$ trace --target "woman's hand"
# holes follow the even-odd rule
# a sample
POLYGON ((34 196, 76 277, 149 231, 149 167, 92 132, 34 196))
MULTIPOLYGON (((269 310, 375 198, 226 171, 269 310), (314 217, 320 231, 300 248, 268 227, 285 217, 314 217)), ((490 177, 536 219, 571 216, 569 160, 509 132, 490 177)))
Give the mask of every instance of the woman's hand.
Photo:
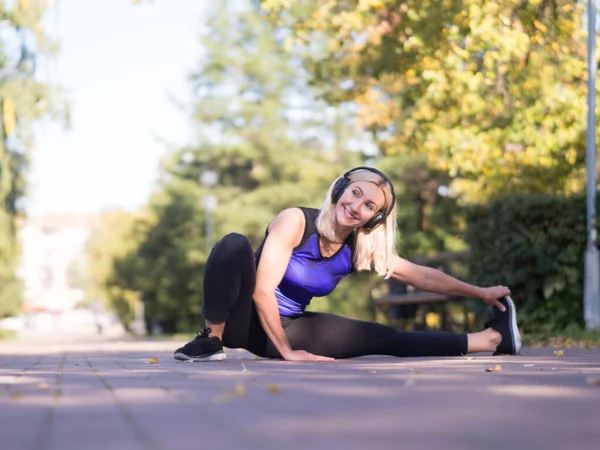
POLYGON ((335 358, 326 357, 312 354, 308 352, 301 350, 292 350, 285 355, 284 359, 288 361, 301 361, 320 362, 324 362, 333 361, 335 358))
POLYGON ((505 286, 494 286, 492 287, 482 288, 482 295, 480 296, 484 302, 496 307, 503 312, 505 311, 505 307, 498 301, 503 297, 510 294, 510 289, 505 286))

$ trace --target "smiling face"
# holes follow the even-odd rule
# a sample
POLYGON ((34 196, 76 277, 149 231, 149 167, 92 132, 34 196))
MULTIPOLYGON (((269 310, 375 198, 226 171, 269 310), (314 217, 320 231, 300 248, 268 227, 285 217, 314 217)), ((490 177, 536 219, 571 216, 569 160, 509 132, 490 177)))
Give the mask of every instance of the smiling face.
POLYGON ((348 186, 340 198, 335 207, 335 211, 337 223, 345 227, 358 228, 362 226, 372 218, 378 212, 385 208, 385 197, 382 189, 372 182, 362 181, 355 181, 348 186))

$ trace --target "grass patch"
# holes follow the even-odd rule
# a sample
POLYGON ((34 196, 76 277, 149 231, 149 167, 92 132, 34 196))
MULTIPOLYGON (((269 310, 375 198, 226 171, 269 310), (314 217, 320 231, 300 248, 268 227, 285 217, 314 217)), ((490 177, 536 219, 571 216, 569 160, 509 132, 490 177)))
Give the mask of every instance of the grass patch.
POLYGON ((1 330, 0 328, 0 340, 11 340, 15 338, 16 338, 17 334, 15 331, 9 330, 1 330))
POLYGON ((196 337, 197 333, 193 332, 188 333, 184 333, 166 334, 143 336, 133 335, 130 336, 134 339, 138 339, 147 340, 147 339, 161 341, 188 341, 192 340, 196 337))
POLYGON ((551 333, 532 333, 522 336, 522 342, 524 346, 535 348, 538 347, 575 348, 600 348, 600 330, 589 331, 580 329, 568 329, 561 332, 551 333))

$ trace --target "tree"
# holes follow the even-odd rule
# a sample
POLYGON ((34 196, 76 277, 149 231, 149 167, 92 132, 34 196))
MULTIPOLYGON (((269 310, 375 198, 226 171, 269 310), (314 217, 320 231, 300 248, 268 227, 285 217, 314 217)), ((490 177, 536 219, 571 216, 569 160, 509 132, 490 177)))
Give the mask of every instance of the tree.
POLYGON ((453 179, 453 187, 468 201, 484 200, 500 192, 538 192, 571 193, 583 187, 585 127, 585 42, 581 24, 582 4, 562 0, 504 0, 493 2, 481 0, 444 1, 388 0, 332 1, 264 0, 262 4, 274 22, 295 31, 287 37, 291 43, 306 49, 305 64, 317 85, 326 90, 326 98, 334 104, 342 102, 356 104, 359 109, 358 120, 363 128, 372 131, 384 155, 424 153, 431 168, 447 172, 453 179))
POLYGON ((85 291, 85 302, 92 303, 100 301, 115 311, 125 327, 134 319, 135 305, 138 299, 138 293, 125 289, 114 283, 115 273, 114 260, 122 257, 135 248, 138 242, 138 238, 133 232, 132 228, 135 221, 140 219, 142 215, 119 210, 103 212, 96 227, 92 230, 85 249, 85 274, 79 276, 82 287, 85 291))
POLYGON ((42 0, 20 0, 16 2, 0 2, 0 27, 2 31, 0 53, 0 142, 0 317, 17 312, 21 302, 21 286, 15 275, 19 250, 17 242, 17 224, 24 216, 22 200, 26 193, 26 179, 30 153, 33 147, 32 123, 46 114, 58 114, 53 87, 36 80, 35 75, 37 57, 41 54, 47 54, 53 51, 53 43, 48 40, 41 25, 41 21, 49 3, 42 0))
POLYGON ((183 148, 167 156, 162 163, 160 182, 150 201, 148 216, 135 224, 135 232, 140 242, 132 251, 116 260, 114 283, 122 288, 139 292, 144 302, 148 323, 161 325, 164 331, 188 330, 199 323, 202 303, 202 276, 206 259, 206 213, 200 202, 209 192, 199 181, 202 173, 210 169, 218 174, 220 182, 209 191, 218 198, 218 207, 214 215, 215 237, 236 231, 245 234, 255 246, 261 241, 268 223, 283 209, 295 205, 321 207, 327 186, 349 165, 361 163, 364 155, 358 151, 353 153, 341 151, 353 137, 345 126, 345 114, 313 99, 298 58, 284 49, 278 31, 263 20, 252 2, 240 2, 220 4, 209 18, 201 39, 203 54, 198 69, 190 78, 193 89, 193 122, 198 134, 196 145, 183 148))

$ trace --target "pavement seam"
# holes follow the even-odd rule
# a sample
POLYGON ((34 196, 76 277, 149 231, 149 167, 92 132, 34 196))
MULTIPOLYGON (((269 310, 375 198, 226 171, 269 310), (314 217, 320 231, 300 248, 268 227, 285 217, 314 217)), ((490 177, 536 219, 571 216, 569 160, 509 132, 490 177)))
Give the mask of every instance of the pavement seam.
POLYGON ((93 372, 100 380, 106 389, 109 391, 126 422, 130 427, 134 435, 142 446, 144 448, 148 450, 159 450, 159 447, 154 443, 153 436, 138 422, 130 408, 122 401, 104 376, 99 373, 92 364, 86 355, 84 355, 85 361, 93 372))
MULTIPOLYGON (((183 394, 178 393, 161 383, 157 383, 150 375, 141 373, 136 369, 126 367, 123 363, 116 361, 113 362, 127 371, 133 372, 137 376, 143 377, 151 386, 162 389, 167 393, 182 401, 186 404, 195 406, 203 404, 191 400, 183 394)), ((235 433, 239 435, 239 448, 245 448, 249 445, 248 441, 256 441, 256 433, 246 430, 237 429, 235 433)), ((214 421, 221 425, 228 426, 227 415, 213 413, 211 416, 214 421)), ((203 382, 208 384, 211 388, 215 388, 217 391, 224 392, 228 389, 221 384, 213 381, 203 380, 203 382)), ((170 373, 180 376, 187 380, 197 381, 187 374, 182 372, 169 370, 170 373)))
POLYGON ((65 352, 59 364, 56 375, 56 388, 54 391, 52 405, 48 408, 43 422, 33 442, 32 450, 42 450, 48 447, 51 442, 52 436, 52 427, 54 423, 56 411, 62 394, 62 377, 64 364, 67 358, 68 352, 65 352))

